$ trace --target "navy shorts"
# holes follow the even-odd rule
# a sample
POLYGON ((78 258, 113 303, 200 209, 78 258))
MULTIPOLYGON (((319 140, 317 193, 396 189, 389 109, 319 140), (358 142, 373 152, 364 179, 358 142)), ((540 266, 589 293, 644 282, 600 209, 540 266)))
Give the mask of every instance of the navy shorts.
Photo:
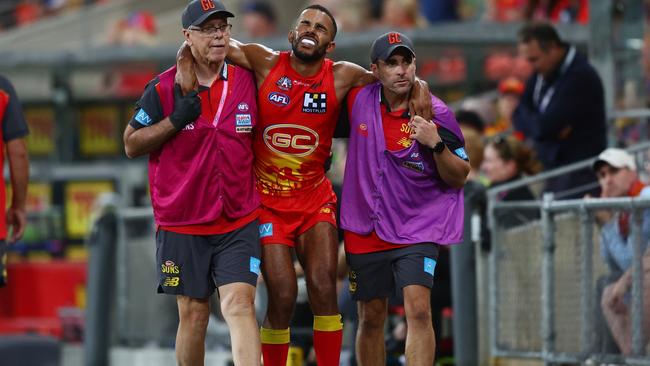
POLYGON ((6 286, 7 282, 7 244, 6 240, 0 240, 0 287, 2 287, 6 286))
POLYGON ((188 296, 194 298, 206 298, 212 295, 215 289, 223 285, 239 282, 251 284, 255 286, 260 273, 261 257, 261 248, 259 240, 258 219, 236 230, 225 234, 201 236, 175 233, 169 231, 159 230, 156 236, 156 247, 157 269, 159 276, 158 293, 162 293, 188 296))
POLYGON ((421 285, 429 288, 433 287, 434 273, 439 251, 438 245, 433 243, 424 243, 420 244, 404 245, 404 247, 380 252, 361 254, 346 254, 348 264, 350 268, 349 273, 349 289, 353 299, 359 301, 367 301, 380 298, 388 298, 395 295, 402 299, 402 289, 409 285, 421 285))

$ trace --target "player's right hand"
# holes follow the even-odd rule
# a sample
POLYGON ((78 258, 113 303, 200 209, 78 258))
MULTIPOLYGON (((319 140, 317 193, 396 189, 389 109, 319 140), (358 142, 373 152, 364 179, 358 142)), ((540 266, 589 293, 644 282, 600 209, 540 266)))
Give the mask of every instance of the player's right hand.
POLYGON ((169 118, 171 122, 177 130, 181 130, 188 124, 195 121, 201 115, 201 100, 196 90, 191 91, 185 95, 183 95, 181 87, 179 84, 175 84, 174 89, 174 109, 169 118))

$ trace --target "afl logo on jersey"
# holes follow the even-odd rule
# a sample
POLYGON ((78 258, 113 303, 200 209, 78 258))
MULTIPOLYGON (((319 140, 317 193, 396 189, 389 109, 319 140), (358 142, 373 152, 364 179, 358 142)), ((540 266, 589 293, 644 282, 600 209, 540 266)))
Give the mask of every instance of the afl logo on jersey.
POLYGON ((249 110, 249 105, 247 103, 243 102, 240 102, 238 106, 238 110, 244 112, 249 110))
POLYGON ((276 85, 281 89, 287 91, 291 89, 292 87, 292 80, 285 76, 282 76, 276 83, 276 85))
POLYGON ((308 156, 314 152, 318 146, 319 142, 319 136, 317 132, 309 128, 302 126, 290 124, 280 124, 276 125, 272 125, 266 128, 263 133, 264 142, 269 149, 279 154, 290 155, 300 157, 308 156))
POLYGON ((290 101, 290 99, 287 95, 277 92, 273 92, 269 94, 268 99, 271 103, 275 105, 280 107, 284 107, 288 105, 290 101))

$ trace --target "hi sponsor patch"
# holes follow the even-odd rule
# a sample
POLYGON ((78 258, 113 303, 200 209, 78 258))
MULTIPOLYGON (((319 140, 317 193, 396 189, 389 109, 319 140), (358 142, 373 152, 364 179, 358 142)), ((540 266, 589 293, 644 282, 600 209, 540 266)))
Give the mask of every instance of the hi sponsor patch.
POLYGON ((248 133, 252 132, 252 119, 250 114, 236 114, 236 132, 239 133, 248 133))
POLYGON ((327 93, 305 93, 304 95, 302 112, 306 113, 310 113, 323 114, 327 112, 327 93))

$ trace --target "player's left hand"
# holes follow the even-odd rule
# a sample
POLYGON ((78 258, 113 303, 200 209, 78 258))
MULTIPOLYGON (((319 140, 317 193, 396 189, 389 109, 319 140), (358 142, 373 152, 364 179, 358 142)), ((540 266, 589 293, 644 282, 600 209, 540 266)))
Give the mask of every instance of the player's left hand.
POLYGON ((409 123, 409 127, 411 128, 411 134, 409 137, 413 140, 417 140, 421 144, 428 147, 433 148, 436 144, 442 140, 438 132, 438 129, 435 123, 429 120, 425 120, 424 118, 419 116, 415 116, 409 123))
POLYGON ((175 82, 181 86, 183 96, 186 95, 193 90, 198 90, 198 81, 196 76, 194 59, 192 55, 190 46, 185 41, 178 50, 176 60, 177 68, 175 76, 175 82))
POLYGON ((428 85, 426 81, 416 78, 415 83, 414 81, 409 101, 409 111, 411 116, 419 115, 426 120, 432 120, 434 116, 432 103, 428 85))
POLYGON ((9 239, 9 243, 14 243, 22 238, 26 225, 27 221, 26 217, 26 213, 24 209, 9 208, 6 213, 7 228, 10 234, 9 239))

